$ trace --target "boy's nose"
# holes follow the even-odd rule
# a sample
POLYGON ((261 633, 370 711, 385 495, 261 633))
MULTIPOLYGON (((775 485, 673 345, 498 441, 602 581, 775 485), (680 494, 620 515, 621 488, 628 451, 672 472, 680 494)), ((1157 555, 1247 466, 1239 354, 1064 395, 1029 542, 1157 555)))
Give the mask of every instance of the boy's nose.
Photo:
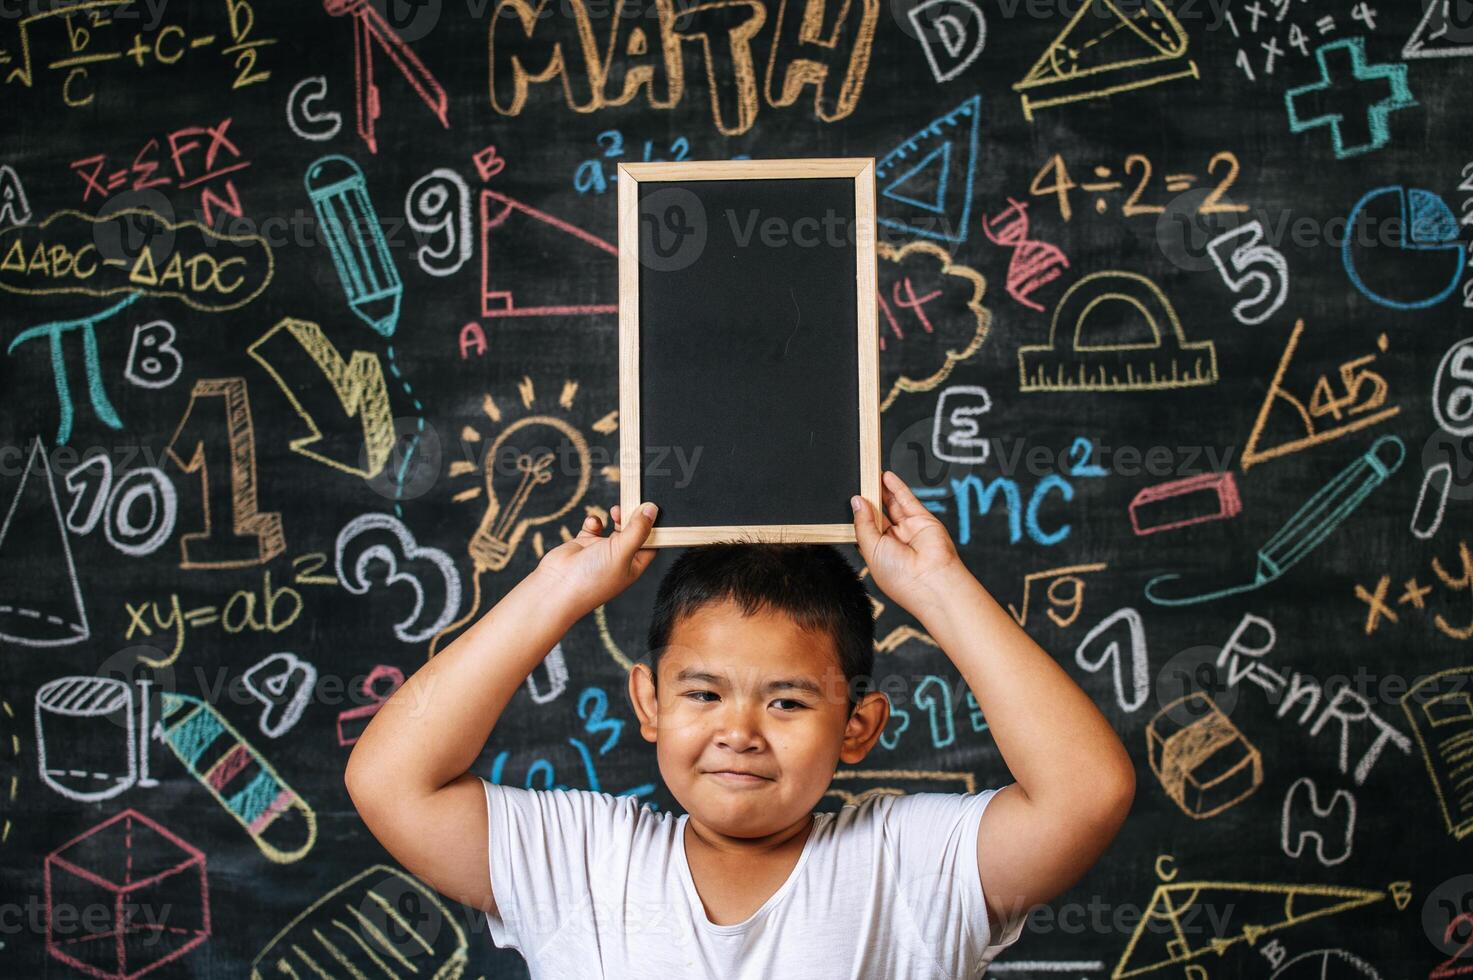
POLYGON ((717 740, 717 746, 738 752, 751 752, 761 750, 761 739, 748 733, 724 732, 717 740))
POLYGON ((759 726, 744 712, 737 711, 729 714, 723 721, 717 735, 717 744, 735 751, 747 751, 759 748, 763 740, 759 726))

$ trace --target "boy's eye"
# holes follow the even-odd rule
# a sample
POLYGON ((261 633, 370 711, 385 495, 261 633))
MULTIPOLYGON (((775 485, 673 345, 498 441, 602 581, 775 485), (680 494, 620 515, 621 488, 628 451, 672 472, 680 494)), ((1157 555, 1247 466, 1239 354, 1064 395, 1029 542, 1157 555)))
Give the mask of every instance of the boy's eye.
MULTIPOLYGON (((781 710, 790 711, 805 709, 809 707, 804 703, 794 699, 778 699, 772 703, 780 705, 788 705, 781 710)), ((699 703, 711 703, 702 697, 709 694, 712 698, 720 697, 711 691, 692 691, 686 693, 682 696, 696 700, 699 703)))

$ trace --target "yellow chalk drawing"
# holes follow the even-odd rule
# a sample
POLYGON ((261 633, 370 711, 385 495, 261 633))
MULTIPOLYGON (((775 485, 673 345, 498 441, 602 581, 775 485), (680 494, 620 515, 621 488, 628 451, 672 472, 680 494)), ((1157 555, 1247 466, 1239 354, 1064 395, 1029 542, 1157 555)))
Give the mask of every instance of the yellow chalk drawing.
MULTIPOLYGON (((862 0, 834 5, 825 0, 779 0, 765 78, 765 98, 773 107, 787 107, 796 102, 806 87, 813 86, 812 102, 815 117, 827 123, 848 117, 857 106, 862 92, 881 8, 880 0, 862 0), (837 95, 825 99, 824 85, 832 69, 823 60, 793 55, 789 49, 808 52, 823 51, 842 54, 848 32, 852 48, 837 95), (780 92, 774 92, 773 85, 782 58, 788 58, 780 92)), ((708 84, 716 91, 708 60, 708 84)))
POLYGON ((1161 0, 1144 0, 1129 14, 1111 0, 1091 0, 1084 2, 1019 83, 1012 86, 1020 95, 1024 117, 1031 122, 1035 110, 1129 91, 1174 80, 1199 77, 1196 63, 1186 57, 1188 38, 1184 28, 1161 0))
POLYGON ((484 467, 486 511, 467 549, 478 570, 503 570, 530 527, 554 522, 572 509, 582 498, 590 481, 589 448, 582 434, 565 421, 550 415, 527 416, 502 429, 486 453, 484 467), (578 463, 576 483, 558 485, 555 453, 543 450, 557 446, 564 439, 574 447, 578 463), (519 443, 534 448, 534 452, 516 451, 514 462, 508 465, 507 448, 515 449, 519 443), (551 431, 535 434, 538 427, 551 431))
POLYGON ((977 792, 975 773, 934 770, 840 770, 835 772, 832 784, 823 796, 840 800, 844 805, 860 803, 871 796, 890 795, 904 795, 908 792, 942 792, 971 794, 977 792), (894 785, 899 782, 910 784, 913 788, 907 789, 894 785))
POLYGON ((1400 701, 1421 751, 1448 833, 1460 840, 1473 833, 1473 695, 1469 689, 1473 668, 1454 667, 1426 677, 1413 686, 1400 701))
POLYGON ((252 962, 251 980, 285 977, 356 980, 369 977, 402 980, 413 977, 429 980, 458 980, 468 965, 467 937, 449 908, 422 882, 397 869, 375 864, 314 901, 274 936, 252 962))
MULTIPOLYGON (((897 249, 882 242, 877 243, 877 257, 898 266, 914 255, 930 256, 940 265, 940 275, 959 278, 970 293, 964 305, 972 316, 963 333, 963 342, 944 351, 940 365, 933 372, 922 378, 913 378, 902 374, 896 378, 882 400, 880 410, 885 412, 902 392, 922 392, 934 389, 950 376, 956 364, 970 357, 980 349, 987 335, 992 315, 982 302, 986 287, 986 279, 974 269, 953 261, 950 252, 935 243, 916 241, 897 249)), ((883 336, 888 325, 892 332, 899 332, 899 327, 881 291, 882 313, 880 328, 883 336)), ((899 274, 881 267, 880 280, 899 274)), ((932 332, 929 322, 923 320, 926 332, 932 332)), ((886 347, 882 336, 882 350, 886 347)))
MULTIPOLYGON (((454 494, 456 502, 485 501, 484 515, 466 547, 474 566, 472 603, 465 616, 441 630, 431 641, 429 656, 433 657, 445 639, 474 618, 480 609, 482 573, 504 570, 525 539, 539 559, 546 551, 540 527, 560 520, 585 498, 593 474, 592 455, 587 438, 569 422, 552 414, 529 415, 501 428, 483 454, 479 465, 453 464, 452 474, 463 476, 479 474, 483 484, 454 494), (570 458, 559 459, 559 447, 568 447, 570 458)), ((523 409, 530 409, 538 397, 533 379, 524 376, 517 389, 523 409)), ((571 533, 564 525, 557 529, 563 541, 571 539, 589 514, 598 513, 608 527, 608 517, 600 508, 585 506, 571 533)), ((572 409, 579 386, 575 381, 564 381, 557 404, 564 412, 572 409)), ((502 410, 490 394, 483 396, 482 411, 497 426, 503 422, 502 410)), ((592 427, 606 437, 617 429, 616 415, 610 412, 592 427)), ((482 433, 468 425, 462 432, 463 443, 478 444, 483 441, 482 433)), ((598 470, 607 482, 617 483, 617 465, 610 464, 598 470)))
POLYGON ((1326 885, 1285 884, 1233 881, 1176 882, 1173 868, 1171 883, 1158 885, 1146 911, 1110 976, 1115 980, 1178 966, 1208 954, 1223 955, 1238 944, 1255 945, 1262 937, 1313 920, 1356 909, 1394 896, 1406 883, 1396 883, 1385 891, 1326 885), (1231 922, 1238 924, 1237 933, 1228 937, 1211 935, 1199 928, 1186 928, 1184 922, 1191 906, 1201 903, 1232 910, 1231 922))
MULTIPOLYGON (((187 637, 200 628, 218 626, 228 636, 242 633, 280 634, 298 620, 304 608, 303 595, 291 585, 272 585, 270 569, 264 570, 258 593, 254 585, 234 590, 225 601, 216 604, 197 604, 181 601, 181 593, 174 591, 166 599, 122 603, 129 622, 123 639, 133 641, 137 637, 141 649, 153 649, 172 639, 167 655, 159 660, 139 654, 139 661, 155 669, 172 665, 181 654, 187 637), (160 643, 149 642, 157 633, 160 643)), ((199 592, 188 589, 183 597, 187 601, 205 597, 199 592)), ((338 585, 335 576, 323 584, 338 585)))
POLYGON ((849 116, 860 100, 881 9, 880 0, 857 0, 836 5, 824 0, 780 0, 767 39, 768 60, 760 86, 755 47, 768 22, 768 6, 760 0, 717 0, 681 5, 672 0, 653 0, 637 12, 654 16, 631 18, 634 4, 616 0, 611 7, 578 0, 556 5, 550 0, 498 0, 491 9, 487 40, 491 108, 502 115, 519 115, 526 105, 530 85, 560 81, 567 108, 582 114, 627 104, 643 89, 650 108, 669 109, 680 103, 685 91, 687 45, 698 45, 714 126, 725 135, 743 134, 757 121, 760 87, 772 107, 791 106, 812 84, 815 114, 828 123, 849 116), (831 73, 839 79, 836 92, 825 91, 831 73), (607 38, 599 38, 599 26, 607 24, 607 38))
MULTIPOLYGON (((49 73, 65 73, 59 88, 64 104, 71 109, 94 104, 98 88, 91 72, 110 64, 154 71, 197 64, 194 52, 213 53, 229 60, 234 70, 233 90, 269 80, 271 71, 256 70, 257 49, 278 43, 279 38, 251 36, 256 24, 251 4, 245 0, 225 0, 221 2, 230 33, 219 38, 206 30, 190 31, 181 23, 158 24, 138 34, 138 12, 131 0, 86 0, 59 5, 26 4, 6 13, 6 21, 29 9, 32 13, 18 20, 14 55, 0 42, 0 67, 15 64, 0 80, 0 84, 18 83, 26 89, 35 89, 38 67, 49 73)), ((188 27, 198 27, 205 18, 190 14, 188 27)), ((45 74, 40 79, 54 82, 59 74, 45 74)), ((205 4, 191 4, 186 10, 197 11, 205 4)))
POLYGON ((186 473, 199 475, 204 529, 180 535, 181 568, 234 568, 263 564, 286 549, 285 537, 280 513, 259 511, 255 437, 246 381, 240 377, 197 379, 186 411, 167 447, 168 456, 186 473), (216 483, 211 483, 209 461, 216 462, 216 483), (213 514, 212 501, 227 514, 213 514), (221 488, 222 473, 228 478, 228 487, 221 488), (229 518, 228 526, 218 519, 229 518))
MULTIPOLYGON (((1299 318, 1292 330, 1241 457, 1241 466, 1245 472, 1253 465, 1332 440, 1399 414, 1400 406, 1393 406, 1367 414, 1385 403, 1389 385, 1381 375, 1364 367, 1374 361, 1378 355, 1373 353, 1338 364, 1338 379, 1345 393, 1337 398, 1329 374, 1322 374, 1316 379, 1308 404, 1288 391, 1284 384, 1284 377, 1304 330, 1304 320, 1299 318), (1280 404, 1290 406, 1306 434, 1263 451, 1257 449, 1272 408, 1280 404), (1328 415, 1341 424, 1319 432, 1316 421, 1328 415)), ((1376 342, 1379 353, 1385 353, 1389 345, 1386 333, 1381 333, 1376 342)))
POLYGON ((1067 628, 1076 620, 1082 610, 1085 587, 1082 575, 1107 569, 1107 563, 1100 562, 1054 568, 1027 574, 1024 579, 1023 601, 1021 611, 1011 603, 1006 604, 1009 612, 1020 626, 1026 626, 1032 583, 1037 580, 1048 580, 1046 593, 1048 600, 1053 606, 1070 608, 1066 617, 1060 617, 1053 607, 1045 611, 1049 618, 1060 628, 1067 628), (1055 591, 1062 586, 1067 586, 1073 591, 1066 599, 1060 598, 1055 591))
POLYGON ((1210 385, 1218 381, 1215 346, 1211 340, 1188 342, 1173 306, 1158 287, 1144 276, 1119 270, 1093 273, 1071 286, 1055 307, 1047 344, 1020 346, 1018 354, 1020 391, 1139 391, 1210 385), (1107 319, 1113 314, 1124 314, 1119 328, 1133 328, 1146 339, 1087 344, 1084 329, 1101 330, 1091 319, 1107 319), (1073 332, 1067 348, 1059 349, 1060 327, 1073 332))
MULTIPOLYGON (((375 353, 354 350, 347 362, 316 322, 284 318, 246 348, 248 353, 271 375, 309 430, 309 434, 295 439, 288 445, 293 451, 340 471, 370 479, 381 472, 390 455, 395 439, 392 411, 383 370, 375 353), (361 437, 354 433, 334 431, 327 443, 317 446, 325 438, 312 412, 303 403, 298 393, 317 389, 316 380, 301 361, 303 351, 326 379, 343 418, 358 419, 361 437), (292 376, 291 383, 282 375, 284 371, 292 376), (364 459, 364 466, 358 466, 360 454, 364 459)), ((327 415, 328 407, 318 398, 319 415, 327 415)))
POLYGON ((7 700, 0 698, 0 710, 3 714, 4 735, 0 735, 0 758, 9 759, 9 773, 0 779, 0 802, 3 806, 3 818, 0 822, 0 845, 7 844, 13 824, 10 816, 17 811, 21 751, 18 733, 20 729, 15 713, 7 700))
POLYGON ((1256 791, 1263 782, 1262 755, 1206 694, 1195 692, 1166 704, 1147 726, 1148 759, 1152 770, 1168 795, 1184 813, 1195 819, 1206 819, 1227 810, 1256 791), (1184 725, 1180 720, 1184 713, 1193 719, 1184 725))
POLYGON ((268 242, 260 235, 231 235, 219 233, 196 221, 173 222, 146 208, 124 208, 100 217, 73 210, 56 211, 39 224, 19 225, 0 231, 0 290, 23 295, 77 294, 101 297, 123 292, 175 298, 194 309, 206 312, 230 311, 248 304, 264 291, 274 275, 274 257, 268 242), (112 238, 123 256, 107 256, 98 246, 112 238), (102 230, 113 224, 112 236, 102 230))

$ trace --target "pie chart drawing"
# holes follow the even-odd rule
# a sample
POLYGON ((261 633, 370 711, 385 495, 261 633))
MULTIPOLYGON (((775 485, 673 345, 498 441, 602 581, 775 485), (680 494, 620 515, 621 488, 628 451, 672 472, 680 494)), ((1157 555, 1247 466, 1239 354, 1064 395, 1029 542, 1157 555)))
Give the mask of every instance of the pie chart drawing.
POLYGON ((1356 202, 1347 219, 1341 251, 1343 264, 1352 284, 1369 299, 1388 308, 1407 310, 1426 308, 1445 300, 1456 288, 1466 260, 1466 246, 1458 240, 1458 221, 1441 196, 1428 190, 1394 185, 1373 189, 1356 202))

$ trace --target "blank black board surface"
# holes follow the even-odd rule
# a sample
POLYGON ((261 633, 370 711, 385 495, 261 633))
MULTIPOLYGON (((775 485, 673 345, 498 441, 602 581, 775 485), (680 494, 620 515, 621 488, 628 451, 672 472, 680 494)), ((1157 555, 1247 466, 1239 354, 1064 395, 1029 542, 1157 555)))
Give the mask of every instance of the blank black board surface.
POLYGON ((650 173, 637 184, 637 370, 638 498, 661 506, 654 546, 730 537, 800 540, 852 540, 851 495, 871 491, 863 477, 869 464, 863 410, 878 399, 862 368, 875 352, 860 340, 874 315, 871 307, 862 327, 857 281, 873 266, 873 225, 863 206, 863 176, 786 176, 794 161, 764 161, 769 177, 707 179, 659 178, 650 173))

